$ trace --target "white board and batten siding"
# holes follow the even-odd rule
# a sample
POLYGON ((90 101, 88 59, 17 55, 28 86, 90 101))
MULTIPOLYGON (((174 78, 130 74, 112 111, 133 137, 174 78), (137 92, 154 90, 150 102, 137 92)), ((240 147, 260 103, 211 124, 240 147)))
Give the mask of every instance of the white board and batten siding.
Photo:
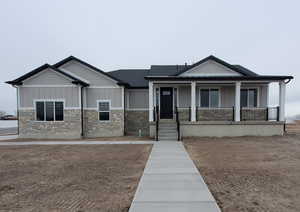
POLYGON ((64 71, 72 72, 70 73, 72 74, 80 79, 84 79, 91 85, 89 86, 94 86, 113 87, 118 87, 118 86, 114 80, 105 75, 100 73, 95 70, 91 69, 88 67, 76 61, 71 61, 65 64, 60 67, 58 67, 64 71))
POLYGON ((125 93, 125 101, 126 109, 131 110, 148 110, 149 108, 149 93, 148 89, 127 89, 125 93))
MULTIPOLYGON (((80 87, 71 83, 72 80, 61 74, 49 69, 45 69, 45 70, 24 81, 23 85, 19 87, 20 95, 20 108, 27 109, 35 108, 34 101, 42 99, 49 100, 63 100, 65 103, 65 108, 73 109, 80 108, 80 87)), ((116 81, 103 74, 89 68, 75 61, 71 61, 62 66, 62 70, 90 84, 90 87, 84 88, 83 97, 83 101, 85 109, 92 109, 97 110, 97 101, 102 100, 110 100, 111 104, 111 109, 123 109, 123 88, 117 85, 116 81)))
POLYGON ((181 74, 180 76, 241 76, 241 74, 226 67, 214 61, 210 60, 199 65, 194 67, 187 71, 181 74))

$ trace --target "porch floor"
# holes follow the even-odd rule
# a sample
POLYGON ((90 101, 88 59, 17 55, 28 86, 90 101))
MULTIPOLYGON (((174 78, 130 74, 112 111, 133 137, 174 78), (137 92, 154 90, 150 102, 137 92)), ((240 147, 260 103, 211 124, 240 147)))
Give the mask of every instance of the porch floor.
POLYGON ((168 211, 177 212, 199 211, 212 212, 221 212, 203 179, 193 163, 181 142, 173 141, 162 141, 155 143, 149 158, 143 175, 141 179, 129 212, 153 212, 151 211, 162 212, 168 211))

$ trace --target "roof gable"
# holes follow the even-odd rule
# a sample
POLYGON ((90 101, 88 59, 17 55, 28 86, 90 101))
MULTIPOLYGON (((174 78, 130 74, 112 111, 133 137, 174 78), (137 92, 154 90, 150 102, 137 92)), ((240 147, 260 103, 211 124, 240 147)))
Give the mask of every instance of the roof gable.
MULTIPOLYGON (((86 79, 88 77, 77 69, 70 68, 70 64, 74 68, 74 63, 72 65, 72 61, 76 63, 81 65, 81 70, 82 72, 82 67, 85 67, 85 71, 92 71, 98 74, 98 76, 103 76, 110 81, 119 85, 128 85, 121 80, 110 75, 103 71, 92 65, 73 56, 70 56, 55 64, 53 66, 58 68, 65 69, 83 78, 84 78, 89 81, 90 81, 90 79, 86 79)), ((100 83, 95 83, 98 84, 100 83)))
POLYGON ((79 79, 60 70, 59 69, 48 64, 45 64, 35 69, 20 77, 16 79, 11 81, 7 81, 6 83, 14 85, 22 85, 24 81, 36 75, 45 70, 52 71, 53 71, 63 76, 68 79, 74 84, 80 84, 84 86, 87 86, 88 84, 79 79))
MULTIPOLYGON (((183 70, 178 72, 172 76, 184 76, 183 73, 187 72, 202 64, 207 62, 208 61, 212 61, 216 63, 217 64, 221 65, 229 71, 232 71, 233 74, 235 72, 240 75, 230 75, 233 76, 258 76, 257 74, 241 66, 236 65, 232 65, 212 55, 205 58, 190 66, 189 66, 183 70)), ((214 76, 219 76, 217 75, 211 75, 214 76)), ((225 73, 224 71, 223 74, 225 73)), ((223 76, 225 75, 220 75, 223 76)), ((213 74, 212 72, 211 74, 213 74)), ((200 74, 199 76, 201 76, 200 74)))
POLYGON ((180 76, 242 76, 242 74, 227 67, 223 65, 212 60, 208 60, 186 71, 179 75, 180 76))
POLYGON ((23 81, 23 85, 61 85, 72 84, 70 78, 66 77, 66 76, 54 71, 50 68, 47 68, 28 78, 23 81))

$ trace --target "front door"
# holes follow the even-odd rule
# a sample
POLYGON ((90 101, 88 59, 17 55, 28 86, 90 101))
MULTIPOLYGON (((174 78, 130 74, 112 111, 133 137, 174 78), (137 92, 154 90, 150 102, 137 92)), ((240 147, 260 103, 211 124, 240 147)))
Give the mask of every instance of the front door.
POLYGON ((173 119, 173 88, 169 87, 161 87, 160 90, 160 118, 163 119, 173 119))

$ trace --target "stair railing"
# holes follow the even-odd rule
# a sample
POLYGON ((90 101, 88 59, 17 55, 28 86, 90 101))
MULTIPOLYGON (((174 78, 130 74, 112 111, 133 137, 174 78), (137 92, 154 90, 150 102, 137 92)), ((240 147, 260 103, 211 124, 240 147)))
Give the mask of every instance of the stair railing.
POLYGON ((159 138, 158 139, 159 135, 158 137, 159 131, 159 107, 157 106, 155 107, 154 108, 155 112, 155 116, 156 130, 156 137, 155 138, 157 142, 159 138))
POLYGON ((176 118, 177 130, 177 140, 180 141, 180 125, 179 116, 178 109, 179 108, 175 107, 175 114, 176 118))

